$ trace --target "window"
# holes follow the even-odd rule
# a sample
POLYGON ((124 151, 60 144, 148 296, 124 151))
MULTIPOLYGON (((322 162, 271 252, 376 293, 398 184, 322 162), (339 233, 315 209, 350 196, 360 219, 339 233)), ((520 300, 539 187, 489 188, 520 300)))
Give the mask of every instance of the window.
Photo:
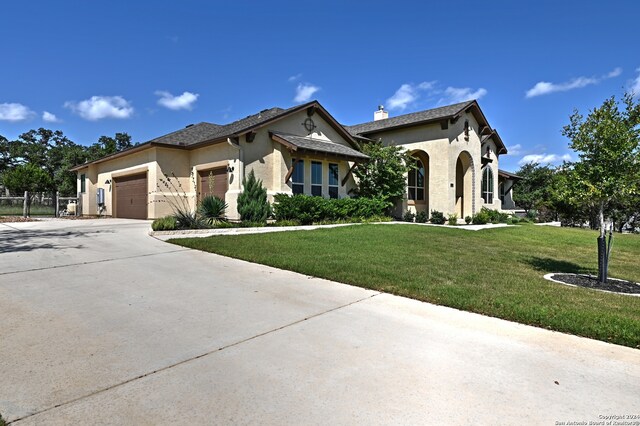
POLYGON ((415 161, 415 168, 410 170, 408 174, 408 196, 409 200, 420 201, 425 201, 425 169, 424 165, 421 160, 417 159, 415 161))
POLYGON ((328 166, 328 182, 329 198, 338 198, 338 189, 339 169, 338 164, 330 163, 328 166))
POLYGON ((493 189, 494 185, 493 178, 493 173, 490 167, 486 167, 483 172, 482 179, 482 197, 485 203, 489 204, 493 204, 493 189))
POLYGON ((311 166, 311 195, 316 196, 322 196, 322 162, 312 161, 311 166))
POLYGON ((80 177, 80 191, 81 193, 85 193, 86 191, 86 176, 85 174, 81 174, 80 177))
POLYGON ((293 194, 304 194, 304 160, 300 160, 296 163, 296 159, 292 159, 292 165, 294 168, 291 179, 292 181, 292 188, 293 194))

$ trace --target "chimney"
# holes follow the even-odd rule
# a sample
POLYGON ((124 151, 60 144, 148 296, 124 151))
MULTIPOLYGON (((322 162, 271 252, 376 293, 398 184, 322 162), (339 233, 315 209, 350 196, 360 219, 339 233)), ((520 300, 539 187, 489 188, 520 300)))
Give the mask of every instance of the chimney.
POLYGON ((383 105, 379 105, 378 108, 378 110, 374 112, 374 121, 376 121, 386 119, 388 118, 388 112, 384 110, 384 106, 383 105))

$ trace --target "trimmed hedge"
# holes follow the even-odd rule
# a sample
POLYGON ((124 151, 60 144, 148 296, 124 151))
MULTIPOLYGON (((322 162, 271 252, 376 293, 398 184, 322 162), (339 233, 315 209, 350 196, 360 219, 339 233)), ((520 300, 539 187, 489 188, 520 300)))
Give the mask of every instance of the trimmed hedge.
POLYGON ((300 194, 291 196, 287 194, 276 194, 274 198, 273 211, 276 221, 296 221, 303 225, 307 225, 324 221, 336 221, 352 219, 365 219, 378 216, 384 216, 390 206, 388 202, 375 198, 354 198, 328 199, 320 197, 300 194))
POLYGON ((152 231, 165 231, 176 230, 178 227, 177 219, 173 216, 166 216, 166 217, 155 219, 152 223, 152 231))

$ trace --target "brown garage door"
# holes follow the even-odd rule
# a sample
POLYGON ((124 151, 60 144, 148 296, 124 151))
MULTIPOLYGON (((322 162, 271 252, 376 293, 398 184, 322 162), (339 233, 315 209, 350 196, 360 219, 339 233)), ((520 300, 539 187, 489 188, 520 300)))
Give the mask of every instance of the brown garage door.
POLYGON ((116 217, 120 218, 143 219, 147 219, 148 194, 147 173, 129 176, 115 179, 115 195, 116 201, 115 205, 116 217))
POLYGON ((225 200, 225 195, 228 188, 228 183, 227 168, 223 167, 198 172, 199 180, 199 189, 198 198, 199 200, 208 195, 213 195, 225 200))

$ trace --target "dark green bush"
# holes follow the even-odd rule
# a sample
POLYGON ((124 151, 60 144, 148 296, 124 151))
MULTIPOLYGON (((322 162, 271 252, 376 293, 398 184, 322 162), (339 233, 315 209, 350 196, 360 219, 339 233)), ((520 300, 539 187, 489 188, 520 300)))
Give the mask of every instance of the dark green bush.
POLYGON ((267 190, 262 186, 262 181, 255 178, 254 172, 252 169, 248 176, 243 179, 243 183, 244 191, 238 196, 237 205, 238 211, 242 222, 259 223, 266 225, 267 218, 271 215, 271 207, 267 199, 267 190))
POLYGON ((494 223, 506 223, 509 218, 509 214, 501 212, 497 210, 489 209, 485 207, 482 207, 481 212, 483 212, 487 215, 488 219, 488 222, 494 223))
POLYGON ((487 224, 490 220, 490 218, 488 214, 483 210, 480 211, 480 212, 473 216, 472 221, 473 224, 487 224))
POLYGON ((152 223, 152 231, 168 231, 177 229, 177 219, 173 216, 166 216, 166 217, 155 219, 152 223))
POLYGON ((470 216, 466 216, 464 219, 466 224, 470 224, 472 221, 472 217, 470 216))
POLYGON ((300 194, 292 196, 285 194, 275 194, 273 210, 276 221, 296 221, 303 225, 329 221, 333 222, 351 219, 364 219, 376 216, 383 216, 389 206, 388 202, 375 198, 354 198, 332 199, 300 194))
POLYGON ((443 225, 446 221, 446 219, 443 213, 439 211, 433 210, 431 212, 431 217, 430 222, 434 224, 438 224, 443 225))
POLYGON ((227 205, 224 200, 216 196, 208 195, 203 198, 198 204, 198 214, 207 222, 211 225, 215 225, 219 222, 224 220, 224 215, 227 205))
POLYGON ((414 222, 416 215, 412 212, 408 210, 408 211, 405 212, 403 216, 403 221, 408 222, 414 222))
POLYGON ((426 223, 428 220, 428 213, 425 211, 420 211, 416 213, 415 221, 418 223, 426 223))

